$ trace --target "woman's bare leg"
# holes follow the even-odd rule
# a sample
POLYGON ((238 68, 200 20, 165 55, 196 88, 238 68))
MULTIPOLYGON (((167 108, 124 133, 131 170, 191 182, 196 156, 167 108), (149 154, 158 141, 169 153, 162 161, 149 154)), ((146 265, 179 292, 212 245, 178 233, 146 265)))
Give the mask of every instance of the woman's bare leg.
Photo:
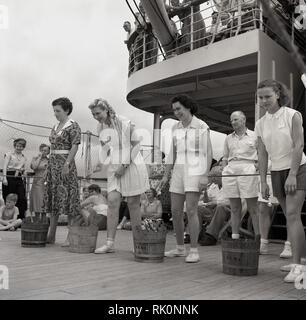
POLYGON ((187 192, 186 195, 186 208, 188 219, 188 224, 190 235, 191 244, 191 248, 197 248, 198 245, 199 227, 198 209, 199 193, 193 192, 187 192))
POLYGON ((305 235, 303 225, 301 219, 301 212, 305 197, 305 190, 298 190, 292 195, 290 194, 286 196, 286 211, 287 227, 289 238, 291 243, 293 260, 293 264, 300 264, 302 255, 305 251, 305 235))
POLYGON ((58 215, 52 215, 50 218, 50 223, 49 230, 47 238, 47 243, 52 244, 56 243, 55 242, 56 234, 57 225, 58 221, 58 215))
POLYGON ((177 245, 182 246, 184 245, 184 215, 183 210, 184 208, 185 194, 171 193, 171 204, 172 218, 174 231, 176 235, 176 239, 177 245))

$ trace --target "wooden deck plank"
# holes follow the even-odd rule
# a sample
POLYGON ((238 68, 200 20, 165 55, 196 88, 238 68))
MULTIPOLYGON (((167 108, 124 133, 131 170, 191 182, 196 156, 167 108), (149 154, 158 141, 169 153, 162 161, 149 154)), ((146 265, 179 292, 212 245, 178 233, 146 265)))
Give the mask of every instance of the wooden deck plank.
MULTIPOLYGON (((271 244, 271 255, 260 256, 259 272, 257 276, 249 277, 239 277, 222 274, 222 261, 221 246, 199 247, 201 261, 196 264, 186 264, 183 258, 165 259, 163 263, 141 263, 135 262, 131 251, 133 243, 131 231, 119 231, 117 235, 117 251, 113 254, 99 255, 70 253, 67 248, 61 248, 59 244, 42 248, 21 248, 20 243, 20 232, 0 232, 0 264, 8 265, 10 274, 10 290, 0 290, 0 299, 58 299, 62 300, 79 299, 106 299, 119 300, 130 299, 139 300, 162 299, 177 300, 202 299, 306 299, 306 290, 296 290, 293 284, 283 284, 284 273, 279 272, 279 267, 291 261, 279 259, 279 253, 283 246, 279 244, 271 244)), ((167 235, 166 250, 175 247, 175 239, 172 232, 167 235)), ((58 243, 63 242, 68 230, 64 227, 58 227, 58 243)), ((106 232, 99 232, 98 245, 102 245, 106 237, 106 232)))

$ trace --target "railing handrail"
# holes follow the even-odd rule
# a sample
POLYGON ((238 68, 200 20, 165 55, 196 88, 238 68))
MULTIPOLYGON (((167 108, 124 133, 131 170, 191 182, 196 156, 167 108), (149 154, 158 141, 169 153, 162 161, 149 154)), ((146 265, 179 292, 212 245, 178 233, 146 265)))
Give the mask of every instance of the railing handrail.
MULTIPOLYGON (((261 5, 251 0, 244 2, 239 1, 228 9, 222 10, 223 2, 221 9, 218 13, 217 21, 214 24, 211 16, 202 16, 202 13, 211 9, 216 12, 214 5, 203 8, 195 12, 201 14, 204 27, 199 29, 193 27, 202 20, 193 20, 194 14, 192 7, 206 2, 209 0, 195 0, 190 2, 190 5, 178 9, 174 9, 168 12, 168 16, 171 18, 178 15, 183 11, 190 10, 190 12, 184 19, 180 19, 173 21, 177 27, 178 38, 171 43, 173 49, 166 53, 170 58, 174 52, 177 55, 185 53, 184 49, 187 48, 187 51, 193 51, 195 42, 199 44, 197 47, 203 47, 212 44, 215 40, 218 33, 217 27, 221 25, 225 27, 220 33, 230 38, 238 35, 247 24, 255 24, 249 29, 259 29, 265 32, 268 30, 275 34, 275 32, 264 22, 261 5), (178 40, 183 37, 188 37, 188 43, 177 45, 178 40), (226 25, 222 24, 221 16, 228 13, 228 20, 226 25), (198 33, 199 38, 194 39, 195 33, 198 33), (206 34, 203 36, 199 34, 204 30, 206 34), (253 15, 249 18, 246 16, 251 13, 253 15), (184 24, 184 34, 181 32, 184 24), (207 23, 211 18, 211 24, 207 23), (212 29, 212 33, 207 31, 212 29)), ((131 53, 129 65, 129 74, 132 74, 136 65, 136 71, 139 70, 139 64, 141 60, 141 69, 149 65, 160 62, 161 56, 165 56, 164 48, 160 50, 155 46, 157 39, 146 38, 146 34, 144 29, 143 34, 145 39, 140 43, 134 43, 134 52, 131 53)), ((292 18, 288 16, 289 21, 283 20, 287 27, 291 27, 293 23, 292 18)), ((295 32, 300 45, 303 40, 299 33, 295 32)), ((286 46, 276 33, 276 40, 282 44, 286 49, 286 46)), ((272 4, 276 5, 276 1, 272 0, 272 4)), ((278 15, 278 10, 274 9, 278 15)))

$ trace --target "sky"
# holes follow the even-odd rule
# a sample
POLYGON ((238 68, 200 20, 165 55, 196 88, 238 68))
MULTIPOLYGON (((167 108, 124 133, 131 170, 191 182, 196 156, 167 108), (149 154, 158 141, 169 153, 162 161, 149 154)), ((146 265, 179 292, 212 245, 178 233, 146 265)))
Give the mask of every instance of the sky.
MULTIPOLYGON (((82 131, 96 131, 96 121, 92 118, 88 106, 92 100, 99 97, 106 98, 118 113, 131 119, 135 123, 137 128, 145 128, 151 131, 153 127, 153 115, 135 108, 128 104, 126 100, 126 91, 128 60, 128 52, 123 42, 126 38, 126 34, 122 27, 124 20, 135 21, 124 0, 0 0, 0 6, 8 7, 8 29, 0 29, 0 118, 5 119, 48 126, 52 126, 56 122, 51 104, 52 100, 61 96, 68 96, 73 103, 74 109, 71 117, 81 125, 82 131)), ((221 157, 224 135, 213 134, 213 143, 217 158, 221 157)), ((169 127, 173 125, 172 120, 167 120, 163 127, 169 127)), ((144 141, 145 144, 152 144, 152 141, 144 141)))

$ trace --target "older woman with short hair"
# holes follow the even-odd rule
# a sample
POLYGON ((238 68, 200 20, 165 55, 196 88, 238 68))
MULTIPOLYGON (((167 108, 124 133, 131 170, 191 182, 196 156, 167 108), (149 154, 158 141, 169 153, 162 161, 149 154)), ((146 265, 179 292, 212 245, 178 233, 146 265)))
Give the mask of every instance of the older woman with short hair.
POLYGON ((160 201, 160 200, 157 199, 157 193, 155 189, 154 188, 150 188, 145 192, 145 196, 143 201, 141 203, 141 210, 142 218, 154 219, 158 219, 162 218, 162 213, 163 213, 162 209, 162 205, 160 201))

